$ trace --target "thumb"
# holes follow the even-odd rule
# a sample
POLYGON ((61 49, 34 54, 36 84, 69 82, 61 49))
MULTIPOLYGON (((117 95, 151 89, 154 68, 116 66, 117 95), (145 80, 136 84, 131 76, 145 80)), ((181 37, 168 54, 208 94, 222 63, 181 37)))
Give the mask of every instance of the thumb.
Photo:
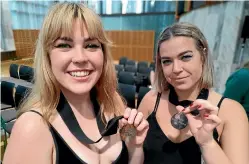
MULTIPOLYGON (((186 118, 187 117, 190 130, 191 131, 193 135, 197 133, 199 128, 203 127, 202 126, 202 121, 200 117, 196 117, 194 116, 190 113, 185 113, 186 118)), ((185 109, 188 110, 190 109, 187 109, 188 107, 185 109)))
MULTIPOLYGON (((185 113, 186 118, 187 117, 189 122, 192 122, 196 119, 194 119, 192 114, 190 113, 185 113)), ((189 107, 187 107, 183 110, 185 111, 189 111, 190 110, 189 107)))
POLYGON ((176 107, 176 108, 178 112, 182 112, 184 108, 184 107, 179 105, 177 106, 176 107))

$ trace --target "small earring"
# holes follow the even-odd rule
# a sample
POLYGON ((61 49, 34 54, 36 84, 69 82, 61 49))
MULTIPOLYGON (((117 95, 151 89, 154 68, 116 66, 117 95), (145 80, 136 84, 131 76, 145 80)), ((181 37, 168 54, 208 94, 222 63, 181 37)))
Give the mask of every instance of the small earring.
POLYGON ((206 48, 203 48, 203 52, 206 53, 206 48))

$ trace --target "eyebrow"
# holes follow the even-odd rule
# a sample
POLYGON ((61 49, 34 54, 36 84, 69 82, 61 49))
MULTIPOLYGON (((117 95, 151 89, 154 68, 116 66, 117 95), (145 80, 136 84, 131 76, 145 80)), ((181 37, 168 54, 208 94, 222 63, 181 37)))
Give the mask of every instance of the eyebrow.
POLYGON ((69 37, 60 37, 56 40, 61 40, 65 41, 74 42, 72 41, 74 40, 69 37))
MULTIPOLYGON (((194 52, 190 50, 185 50, 187 51, 184 51, 178 54, 177 57, 181 56, 189 52, 194 52)), ((170 59, 170 57, 163 56, 163 57, 160 58, 162 59, 170 59)))
MULTIPOLYGON (((59 40, 71 42, 73 42, 73 39, 69 37, 60 37, 55 41, 59 40)), ((84 42, 94 41, 98 39, 94 38, 86 37, 88 38, 84 38, 84 42)))

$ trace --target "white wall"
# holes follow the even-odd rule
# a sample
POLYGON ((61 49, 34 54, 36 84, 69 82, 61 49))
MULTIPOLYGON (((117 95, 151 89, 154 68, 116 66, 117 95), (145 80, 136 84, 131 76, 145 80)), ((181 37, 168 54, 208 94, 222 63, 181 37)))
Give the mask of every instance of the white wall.
MULTIPOLYGON (((245 13, 245 2, 241 1, 236 2, 228 2, 202 8, 197 9, 185 14, 180 18, 179 22, 187 22, 192 23, 198 26, 204 34, 208 41, 212 55, 213 55, 215 72, 215 90, 223 94, 225 87, 225 83, 227 79, 230 74, 234 69, 234 60, 238 54, 239 50, 240 36, 245 13)), ((248 48, 245 48, 244 54, 248 54, 249 52, 248 48)), ((248 41, 247 44, 248 47, 248 41)))
POLYGON ((11 17, 10 12, 8 5, 8 1, 0 1, 1 5, 1 52, 4 51, 14 51, 15 49, 15 45, 13 36, 12 25, 11 17))

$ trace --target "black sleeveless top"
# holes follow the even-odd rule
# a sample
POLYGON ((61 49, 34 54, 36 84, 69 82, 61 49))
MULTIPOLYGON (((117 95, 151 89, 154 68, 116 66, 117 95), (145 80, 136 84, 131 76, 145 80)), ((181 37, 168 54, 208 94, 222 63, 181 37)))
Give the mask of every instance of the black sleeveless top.
MULTIPOLYGON (((66 164, 70 163, 75 164, 88 164, 85 162, 76 155, 76 154, 65 141, 63 138, 50 123, 49 125, 49 129, 52 135, 54 141, 56 152, 56 164, 66 164)), ((122 143, 122 148, 121 152, 118 157, 113 163, 116 164, 128 164, 129 157, 127 148, 123 140, 122 143)), ((32 110, 29 111, 32 112, 39 114, 42 118, 43 117, 39 112, 32 110)), ((99 122, 98 120, 97 123, 99 122)))
MULTIPOLYGON (((196 142, 194 136, 191 137, 185 140, 180 143, 175 143, 170 140, 169 140, 160 127, 156 119, 156 114, 160 99, 161 94, 159 93, 158 92, 156 104, 154 110, 149 116, 147 119, 148 123, 149 121, 149 126, 150 126, 143 146, 144 150, 144 163, 147 164, 201 164, 201 152, 199 146, 196 142)), ((214 138, 218 143, 218 133, 216 129, 214 129, 214 138)), ((219 108, 224 98, 223 96, 217 105, 219 108)))

